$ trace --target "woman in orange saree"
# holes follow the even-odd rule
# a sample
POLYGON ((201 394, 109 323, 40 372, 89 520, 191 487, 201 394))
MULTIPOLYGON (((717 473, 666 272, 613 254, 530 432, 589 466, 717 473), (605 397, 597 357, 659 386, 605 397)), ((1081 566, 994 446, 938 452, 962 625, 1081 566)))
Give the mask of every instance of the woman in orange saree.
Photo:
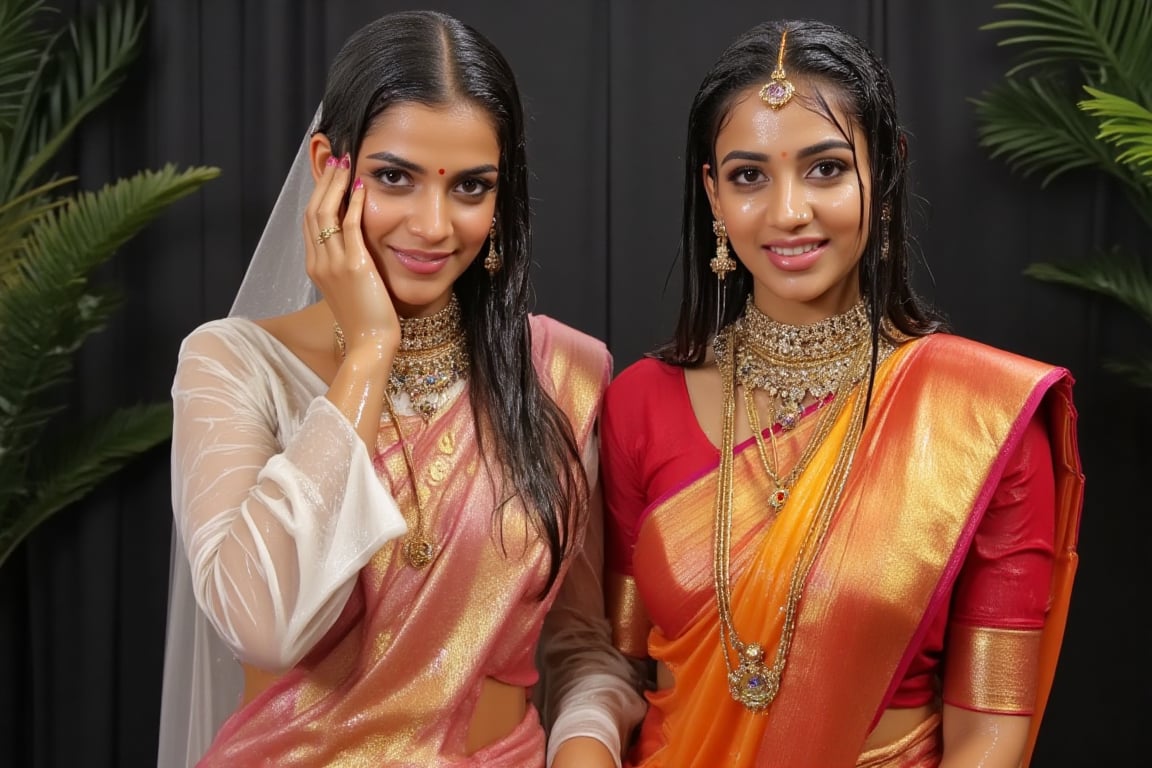
MULTIPOLYGON (((545 726, 532 702, 537 654, 554 662, 545 702, 557 767, 581 746, 613 751, 628 727, 581 710, 581 686, 590 670, 611 682, 627 664, 607 643, 599 580, 601 555, 594 428, 611 361, 603 344, 544 316, 529 316, 529 212, 522 112, 514 78, 502 55, 473 29, 442 13, 414 12, 389 15, 360 30, 344 45, 330 72, 320 115, 302 146, 230 318, 204 324, 184 340, 174 383, 173 500, 179 546, 173 565, 159 764, 165 766, 545 766, 545 726)), ((621 683, 618 697, 640 707, 639 696, 621 683)))
POLYGON ((685 296, 676 337, 669 345, 623 372, 609 388, 603 412, 602 463, 608 519, 608 603, 617 646, 629 656, 656 661, 648 712, 627 759, 635 766, 919 767, 948 765, 1019 766, 1026 758, 1043 709, 1063 629, 1075 553, 1082 487, 1069 372, 948 334, 908 285, 905 145, 888 72, 862 43, 837 28, 811 21, 761 24, 732 44, 705 79, 690 113, 683 243, 685 296))

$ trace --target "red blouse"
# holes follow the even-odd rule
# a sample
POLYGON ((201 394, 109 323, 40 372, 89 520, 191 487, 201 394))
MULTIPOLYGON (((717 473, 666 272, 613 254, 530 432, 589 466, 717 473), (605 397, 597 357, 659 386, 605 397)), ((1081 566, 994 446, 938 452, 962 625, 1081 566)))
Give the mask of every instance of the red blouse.
MULTIPOLYGON (((890 703, 891 707, 915 707, 930 703, 939 691, 948 623, 1003 629, 1042 629, 1047 608, 1053 556, 1055 492, 1052 457, 1046 427, 1046 415, 1041 407, 1030 422, 1018 448, 1007 463, 995 494, 978 528, 948 603, 942 603, 890 703)), ((632 551, 646 512, 653 504, 719 463, 719 452, 699 426, 688 395, 683 369, 646 358, 623 371, 607 390, 601 418, 601 467, 606 507, 606 557, 608 569, 643 582, 644 574, 633 571, 632 551)))

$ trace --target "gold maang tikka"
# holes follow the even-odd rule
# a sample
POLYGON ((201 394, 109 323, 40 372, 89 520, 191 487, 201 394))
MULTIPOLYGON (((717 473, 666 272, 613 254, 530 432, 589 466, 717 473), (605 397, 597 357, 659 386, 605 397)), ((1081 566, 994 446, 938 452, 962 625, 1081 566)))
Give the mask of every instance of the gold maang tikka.
POLYGON ((777 64, 770 76, 770 81, 762 87, 758 96, 775 111, 783 107, 792 99, 795 92, 793 84, 787 79, 783 64, 785 54, 787 30, 782 32, 779 48, 777 64))

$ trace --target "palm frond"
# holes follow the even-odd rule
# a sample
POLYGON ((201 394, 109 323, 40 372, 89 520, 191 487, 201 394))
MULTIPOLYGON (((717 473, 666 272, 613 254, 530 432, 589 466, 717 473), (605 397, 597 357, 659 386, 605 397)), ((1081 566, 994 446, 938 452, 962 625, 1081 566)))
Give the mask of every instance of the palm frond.
POLYGON ((60 177, 38 186, 13 199, 0 204, 0 286, 4 285, 14 276, 15 266, 24 247, 24 238, 33 227, 51 211, 66 205, 67 199, 50 197, 50 193, 74 181, 76 177, 60 177))
POLYGON ((1142 0, 1021 0, 995 4, 998 10, 1011 13, 1011 17, 984 25, 981 29, 1006 32, 1010 35, 998 43, 1003 46, 1018 46, 1023 49, 1018 64, 1007 73, 1009 78, 1028 68, 1044 67, 1055 62, 1073 60, 1083 64, 1091 82, 1098 85, 1107 82, 1110 89, 1127 97, 1152 103, 1152 84, 1148 81, 1152 68, 1152 3, 1142 0))
POLYGON ((0 349, 4 350, 4 364, 0 368, 0 487, 4 486, 3 468, 12 460, 18 463, 27 456, 32 435, 43 426, 52 411, 35 407, 37 395, 65 381, 72 368, 72 354, 90 334, 101 328, 116 305, 114 295, 88 287, 88 273, 107 259, 125 242, 174 201, 190 193, 219 172, 212 168, 194 168, 179 172, 171 165, 159 171, 147 171, 109 185, 98 192, 83 192, 61 210, 53 212, 27 237, 25 255, 16 261, 19 279, 0 290, 0 349))
POLYGON ((1152 181, 1152 112, 1143 106, 1120 96, 1086 86, 1085 90, 1094 98, 1081 101, 1078 105, 1081 110, 1101 120, 1098 136, 1124 150, 1115 158, 1118 162, 1126 164, 1152 181))
POLYGON ((51 55, 52 66, 41 69, 30 85, 26 100, 27 112, 17 118, 10 151, 25 160, 20 167, 5 166, 0 177, 0 198, 18 193, 40 173, 87 116, 116 92, 129 66, 138 52, 145 14, 137 11, 134 1, 129 0, 109 8, 101 4, 87 20, 69 27, 70 46, 59 52, 46 51, 44 55, 51 55))
POLYGON ((1114 360, 1105 361, 1104 365, 1106 369, 1123 377, 1136 386, 1147 389, 1152 389, 1152 359, 1147 359, 1130 362, 1114 360))
POLYGON ((989 89, 980 99, 973 100, 979 120, 980 144, 990 149, 992 157, 1003 157, 1013 169, 1025 176, 1044 172, 1043 187, 1062 174, 1078 168, 1094 167, 1119 177, 1125 184, 1143 192, 1143 187, 1128 174, 1117 171, 1111 153, 1096 139, 1097 127, 1094 121, 1078 109, 1072 101, 1064 96, 1062 86, 1049 80, 1033 78, 1026 81, 1006 80, 989 89))
POLYGON ((1080 263, 1064 264, 1036 263, 1026 268, 1025 273, 1040 280, 1074 287, 1110 298, 1131 309, 1147 322, 1152 325, 1152 278, 1142 260, 1138 257, 1113 250, 1080 263))
POLYGON ((79 436, 70 438, 65 445, 52 447, 45 454, 52 456, 51 464, 40 467, 30 479, 33 489, 26 503, 10 508, 0 523, 0 568, 15 548, 34 528, 53 514, 83 497, 132 458, 170 438, 172 419, 171 405, 165 403, 120 409, 79 436))
POLYGON ((6 2, 0 3, 0 137, 10 135, 14 121, 18 114, 21 96, 36 69, 47 35, 35 25, 36 16, 45 10, 42 0, 26 0, 22 2, 6 2))

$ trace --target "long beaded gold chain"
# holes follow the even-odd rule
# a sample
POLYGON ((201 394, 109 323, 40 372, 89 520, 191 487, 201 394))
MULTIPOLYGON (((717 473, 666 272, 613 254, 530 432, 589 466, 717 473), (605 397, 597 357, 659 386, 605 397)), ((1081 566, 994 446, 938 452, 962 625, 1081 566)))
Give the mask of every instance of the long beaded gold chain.
MULTIPOLYGON (((718 360, 724 390, 723 435, 714 524, 714 585, 720 622, 721 641, 731 697, 752 712, 764 712, 778 694, 793 636, 799 604, 811 569, 827 535, 834 512, 841 498, 855 455, 863 425, 864 397, 858 387, 839 386, 835 402, 821 418, 833 424, 851 399, 852 403, 847 433, 800 546, 792 569, 786 601, 784 623, 772 665, 768 666, 762 644, 742 641, 734 628, 731 612, 730 577, 730 551, 733 497, 734 418, 736 405, 735 334, 728 333, 726 341, 728 355, 718 360), (738 659, 734 667, 731 657, 733 651, 738 659)), ((853 379, 858 382, 863 376, 856 371, 869 369, 870 345, 861 345, 851 366, 844 372, 843 386, 853 379)))
POLYGON ((424 512, 417 481, 415 465, 409 444, 404 435, 390 398, 386 396, 384 400, 385 406, 401 447, 416 509, 416 518, 414 527, 404 539, 401 551, 405 560, 410 566, 419 570, 427 566, 433 558, 435 551, 433 544, 424 531, 424 512))

